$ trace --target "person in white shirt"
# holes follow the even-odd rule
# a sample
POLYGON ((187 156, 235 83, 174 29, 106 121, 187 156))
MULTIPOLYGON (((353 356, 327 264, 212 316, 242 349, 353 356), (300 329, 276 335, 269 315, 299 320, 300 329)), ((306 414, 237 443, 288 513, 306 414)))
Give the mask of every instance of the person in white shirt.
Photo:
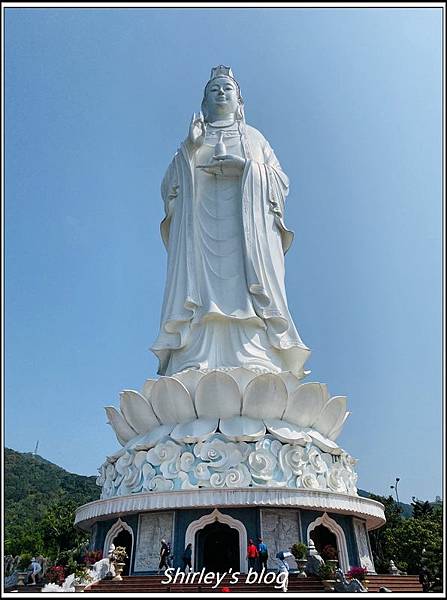
POLYGON ((290 552, 278 552, 276 555, 276 561, 278 565, 279 569, 278 570, 281 575, 281 586, 285 594, 288 590, 288 586, 289 572, 290 568, 288 563, 287 563, 286 559, 293 556, 290 552))
POLYGON ((33 582, 29 585, 36 585, 36 577, 42 570, 42 568, 39 562, 37 561, 35 557, 33 557, 30 565, 31 571, 30 575, 33 582))

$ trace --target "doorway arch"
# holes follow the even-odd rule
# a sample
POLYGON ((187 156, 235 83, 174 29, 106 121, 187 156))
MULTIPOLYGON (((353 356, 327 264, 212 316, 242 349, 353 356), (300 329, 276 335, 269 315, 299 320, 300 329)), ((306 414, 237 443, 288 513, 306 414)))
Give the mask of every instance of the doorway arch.
POLYGON ((134 543, 134 536, 132 528, 124 521, 119 518, 112 526, 109 530, 106 536, 103 547, 103 557, 106 558, 109 553, 110 547, 112 543, 116 546, 120 545, 126 547, 128 557, 125 561, 126 566, 123 570, 123 575, 130 575, 130 568, 132 564, 134 543))
POLYGON ((228 525, 231 529, 236 530, 238 536, 239 550, 239 567, 241 572, 247 572, 247 561, 246 557, 247 539, 247 532, 243 523, 226 514, 221 513, 218 509, 214 509, 212 512, 189 524, 185 534, 185 548, 190 542, 192 546, 193 568, 197 569, 198 565, 197 558, 197 533, 204 529, 208 525, 215 523, 228 525))
POLYGON ((322 525, 328 529, 331 533, 335 535, 340 567, 346 573, 350 568, 349 559, 346 540, 344 532, 340 525, 326 513, 325 512, 322 516, 317 518, 316 520, 309 524, 307 531, 307 542, 309 543, 311 537, 311 533, 318 527, 322 525))
POLYGON ((204 568, 206 572, 228 572, 230 568, 234 571, 240 571, 239 535, 237 530, 224 523, 216 521, 207 525, 196 533, 196 556, 197 570, 204 568))
POLYGON ((333 547, 338 550, 338 546, 337 539, 334 533, 324 525, 320 524, 313 529, 310 533, 310 536, 313 540, 316 548, 322 556, 322 551, 325 546, 329 545, 333 547))

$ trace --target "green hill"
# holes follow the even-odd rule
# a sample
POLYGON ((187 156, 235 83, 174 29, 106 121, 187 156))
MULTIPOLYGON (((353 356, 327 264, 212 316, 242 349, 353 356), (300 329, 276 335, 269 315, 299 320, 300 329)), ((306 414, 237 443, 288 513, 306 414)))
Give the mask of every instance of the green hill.
POLYGON ((67 498, 80 505, 99 498, 100 488, 95 484, 96 477, 73 474, 39 456, 28 453, 22 453, 6 448, 4 454, 4 527, 6 550, 16 548, 14 541, 26 539, 30 531, 37 528, 49 506, 57 500, 63 498, 67 498))

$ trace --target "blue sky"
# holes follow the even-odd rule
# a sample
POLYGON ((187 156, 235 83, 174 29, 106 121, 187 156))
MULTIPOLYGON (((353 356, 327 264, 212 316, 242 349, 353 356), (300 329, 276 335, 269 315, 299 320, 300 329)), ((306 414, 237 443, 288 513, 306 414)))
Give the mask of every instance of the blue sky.
POLYGON ((264 132, 291 181, 285 222, 295 231, 295 241, 286 258, 288 304, 303 341, 313 350, 307 366, 313 371, 306 381, 327 382, 331 395, 347 395, 350 416, 338 442, 358 460, 359 487, 387 496, 397 475, 401 501, 442 495, 441 462, 442 440, 442 286, 441 53, 442 17, 441 8, 344 8, 154 9, 8 8, 5 14, 5 313, 5 444, 19 451, 32 451, 39 439, 39 454, 70 471, 90 475, 118 445, 102 407, 118 404, 121 389, 141 389, 145 379, 156 376, 156 361, 149 349, 158 332, 166 264, 165 251, 158 232, 163 210, 159 189, 163 174, 180 141, 186 136, 191 113, 198 110, 212 65, 231 64, 244 96, 247 122, 264 132))

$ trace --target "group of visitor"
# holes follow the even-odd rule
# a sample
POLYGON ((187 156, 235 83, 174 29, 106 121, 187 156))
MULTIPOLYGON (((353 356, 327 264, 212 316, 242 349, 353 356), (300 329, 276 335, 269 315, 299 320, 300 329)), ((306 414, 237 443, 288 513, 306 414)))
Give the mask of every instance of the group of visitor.
MULTIPOLYGON (((171 547, 170 543, 163 539, 161 540, 160 557, 158 572, 160 574, 164 569, 171 568, 173 565, 174 556, 171 552, 171 547)), ((186 547, 183 554, 182 558, 183 566, 183 571, 188 572, 192 571, 192 545, 190 542, 186 547)))
MULTIPOLYGON (((263 569, 267 570, 268 550, 266 545, 261 538, 258 538, 257 546, 250 537, 247 548, 247 553, 248 567, 259 572, 263 569)), ((159 568, 158 566, 158 573, 161 574, 163 570, 172 567, 174 558, 171 551, 171 544, 164 539, 161 540, 159 568)), ((188 543, 182 555, 182 570, 186 573, 192 571, 192 544, 188 543)))
POLYGON ((248 567, 252 569, 260 572, 263 568, 267 571, 268 550, 266 545, 261 538, 258 538, 258 544, 256 545, 253 540, 254 539, 249 539, 247 549, 247 553, 248 567))

